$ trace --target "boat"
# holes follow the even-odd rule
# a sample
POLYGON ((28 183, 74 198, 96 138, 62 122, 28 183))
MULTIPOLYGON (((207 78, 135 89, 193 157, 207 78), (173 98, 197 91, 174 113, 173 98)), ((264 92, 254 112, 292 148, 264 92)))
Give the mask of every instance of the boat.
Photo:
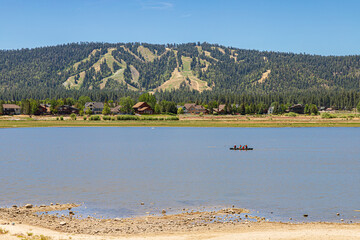
POLYGON ((253 150, 253 148, 232 148, 234 147, 230 148, 230 150, 242 150, 246 151, 249 150, 253 150))

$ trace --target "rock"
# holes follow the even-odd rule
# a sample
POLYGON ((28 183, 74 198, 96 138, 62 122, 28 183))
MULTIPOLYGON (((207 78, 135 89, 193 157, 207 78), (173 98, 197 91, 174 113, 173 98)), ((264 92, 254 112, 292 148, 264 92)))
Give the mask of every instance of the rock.
POLYGON ((17 208, 17 205, 14 205, 11 207, 16 208, 17 208))
POLYGON ((62 227, 63 226, 67 224, 67 223, 63 221, 59 223, 62 227))
POLYGON ((25 207, 26 208, 28 209, 33 208, 33 205, 31 204, 26 204, 25 207))
POLYGON ((289 220, 292 220, 292 218, 289 218, 289 220))
POLYGON ((53 203, 50 203, 51 206, 53 206, 53 203))
POLYGON ((307 217, 308 217, 308 214, 305 214, 302 216, 307 217))
POLYGON ((162 211, 162 214, 166 214, 166 210, 164 208, 162 211))
POLYGON ((340 213, 335 214, 338 216, 340 216, 340 213))
POLYGON ((114 218, 114 221, 121 221, 123 219, 119 218, 114 218))
POLYGON ((340 219, 340 221, 344 221, 344 219, 340 219))
POLYGON ((43 204, 43 205, 38 206, 41 208, 45 208, 47 206, 43 204))
POLYGON ((144 205, 144 202, 141 202, 141 205, 144 205))
POLYGON ((16 224, 14 222, 10 224, 14 226, 16 224))

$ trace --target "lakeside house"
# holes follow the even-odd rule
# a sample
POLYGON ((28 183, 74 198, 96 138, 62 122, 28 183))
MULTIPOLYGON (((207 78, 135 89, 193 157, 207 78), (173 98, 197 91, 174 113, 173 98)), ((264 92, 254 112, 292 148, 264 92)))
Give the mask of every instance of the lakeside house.
POLYGON ((154 112, 150 105, 149 105, 145 102, 139 102, 137 103, 132 107, 134 110, 136 114, 153 114, 154 112))
POLYGON ((187 113, 187 108, 186 110, 185 106, 177 105, 176 107, 177 109, 182 108, 184 113, 187 113))
POLYGON ((3 114, 6 115, 17 115, 21 114, 21 107, 15 104, 5 104, 1 105, 3 106, 3 114))
POLYGON ((202 113, 204 114, 206 113, 206 109, 201 105, 197 105, 194 103, 188 103, 183 106, 186 108, 186 112, 190 114, 198 114, 202 113))
POLYGON ((296 104, 291 106, 290 106, 288 110, 290 112, 292 112, 300 114, 304 114, 304 109, 305 109, 304 105, 300 104, 296 104))
POLYGON ((79 113, 79 109, 73 106, 67 105, 62 105, 57 108, 58 114, 62 114, 66 115, 74 113, 77 114, 79 113))
POLYGON ((213 108, 213 112, 219 114, 225 114, 226 112, 226 108, 225 110, 226 106, 225 104, 220 104, 218 108, 213 108))
POLYGON ((119 105, 117 106, 116 106, 110 109, 111 113, 111 114, 116 115, 122 114, 121 113, 121 107, 123 107, 119 105))
POLYGON ((86 112, 89 108, 93 114, 102 114, 102 112, 104 108, 104 103, 100 102, 87 102, 86 104, 85 102, 84 112, 86 112))

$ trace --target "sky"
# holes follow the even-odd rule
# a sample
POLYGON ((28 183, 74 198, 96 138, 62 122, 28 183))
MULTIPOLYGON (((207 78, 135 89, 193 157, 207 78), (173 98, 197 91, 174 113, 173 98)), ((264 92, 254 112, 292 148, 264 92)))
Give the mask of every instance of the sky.
POLYGON ((248 49, 328 55, 353 55, 360 54, 360 0, 352 0, 231 0, 0 0, 0 49, 9 49, 30 48, 76 42, 108 42, 112 43, 123 42, 172 43, 207 42, 244 49, 248 49))

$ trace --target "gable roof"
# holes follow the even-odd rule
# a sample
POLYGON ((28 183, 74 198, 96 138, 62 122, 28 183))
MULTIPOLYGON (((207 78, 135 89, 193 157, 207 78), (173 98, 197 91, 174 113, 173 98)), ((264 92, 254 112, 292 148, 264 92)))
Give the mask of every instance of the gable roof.
POLYGON ((91 105, 95 108, 104 108, 104 103, 100 102, 88 102, 86 103, 85 104, 85 108, 90 106, 91 105))
POLYGON ((21 109, 21 107, 15 104, 3 104, 3 108, 10 109, 21 109))
POLYGON ((136 109, 147 107, 151 109, 152 109, 150 105, 148 103, 144 102, 139 102, 137 103, 131 108, 136 109))
POLYGON ((189 109, 190 107, 194 107, 197 105, 194 103, 187 103, 183 106, 187 109, 189 109))

